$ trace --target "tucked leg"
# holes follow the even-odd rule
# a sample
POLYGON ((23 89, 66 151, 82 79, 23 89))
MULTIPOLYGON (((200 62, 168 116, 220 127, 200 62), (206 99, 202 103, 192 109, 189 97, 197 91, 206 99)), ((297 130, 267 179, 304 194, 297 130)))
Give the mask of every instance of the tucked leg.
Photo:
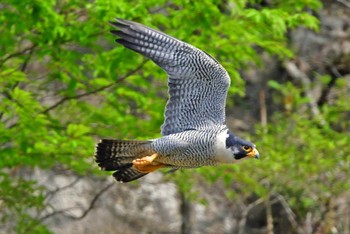
POLYGON ((133 160, 133 167, 140 172, 145 173, 153 172, 154 171, 164 166, 164 164, 156 162, 154 162, 158 155, 156 152, 155 154, 138 159, 133 160))

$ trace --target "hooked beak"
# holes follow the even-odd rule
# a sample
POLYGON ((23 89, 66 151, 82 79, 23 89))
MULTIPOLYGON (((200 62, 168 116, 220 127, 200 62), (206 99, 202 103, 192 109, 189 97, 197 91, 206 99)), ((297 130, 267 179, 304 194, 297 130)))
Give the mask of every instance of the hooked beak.
POLYGON ((249 152, 247 156, 250 158, 253 158, 260 159, 260 156, 258 150, 256 148, 252 148, 254 149, 250 152, 249 152))

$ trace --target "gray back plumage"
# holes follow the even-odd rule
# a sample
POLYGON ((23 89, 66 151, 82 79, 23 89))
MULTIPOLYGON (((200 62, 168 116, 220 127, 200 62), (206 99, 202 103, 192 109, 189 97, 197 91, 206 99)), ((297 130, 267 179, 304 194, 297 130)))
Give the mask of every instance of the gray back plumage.
POLYGON ((167 135, 180 132, 191 129, 197 129, 197 130, 210 128, 214 125, 223 125, 225 121, 225 105, 227 90, 230 84, 230 79, 225 69, 214 59, 209 55, 202 51, 184 42, 158 31, 137 23, 116 18, 116 22, 110 22, 119 29, 111 31, 119 37, 116 41, 124 46, 141 54, 149 58, 166 71, 168 75, 169 97, 164 114, 165 120, 162 126, 162 134, 167 135))

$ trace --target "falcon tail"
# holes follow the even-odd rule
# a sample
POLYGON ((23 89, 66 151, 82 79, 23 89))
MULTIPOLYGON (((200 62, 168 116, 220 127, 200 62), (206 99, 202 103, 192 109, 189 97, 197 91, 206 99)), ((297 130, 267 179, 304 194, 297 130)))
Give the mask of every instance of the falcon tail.
POLYGON ((132 161, 137 158, 141 158, 145 156, 151 155, 155 153, 151 146, 152 141, 123 140, 103 139, 96 146, 95 156, 95 160, 98 165, 102 170, 109 171, 114 171, 113 176, 117 181, 122 182, 129 182, 137 179, 148 174, 149 173, 141 173, 131 166, 133 166, 132 161))

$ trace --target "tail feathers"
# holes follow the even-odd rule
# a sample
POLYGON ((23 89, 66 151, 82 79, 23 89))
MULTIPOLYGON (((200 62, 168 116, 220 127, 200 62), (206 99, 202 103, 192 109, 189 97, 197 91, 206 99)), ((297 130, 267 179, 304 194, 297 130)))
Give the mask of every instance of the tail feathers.
POLYGON ((140 178, 148 174, 149 173, 142 173, 138 171, 134 168, 133 169, 132 164, 129 168, 125 168, 118 170, 117 171, 113 173, 113 177, 119 182, 126 183, 140 178))
POLYGON ((139 178, 147 174, 139 172, 132 167, 132 161, 137 158, 142 158, 142 157, 151 155, 156 152, 152 150, 151 145, 151 141, 122 140, 102 139, 96 146, 95 156, 95 160, 98 165, 102 170, 111 171, 116 171, 113 175, 117 181, 124 182, 128 182, 139 178))

